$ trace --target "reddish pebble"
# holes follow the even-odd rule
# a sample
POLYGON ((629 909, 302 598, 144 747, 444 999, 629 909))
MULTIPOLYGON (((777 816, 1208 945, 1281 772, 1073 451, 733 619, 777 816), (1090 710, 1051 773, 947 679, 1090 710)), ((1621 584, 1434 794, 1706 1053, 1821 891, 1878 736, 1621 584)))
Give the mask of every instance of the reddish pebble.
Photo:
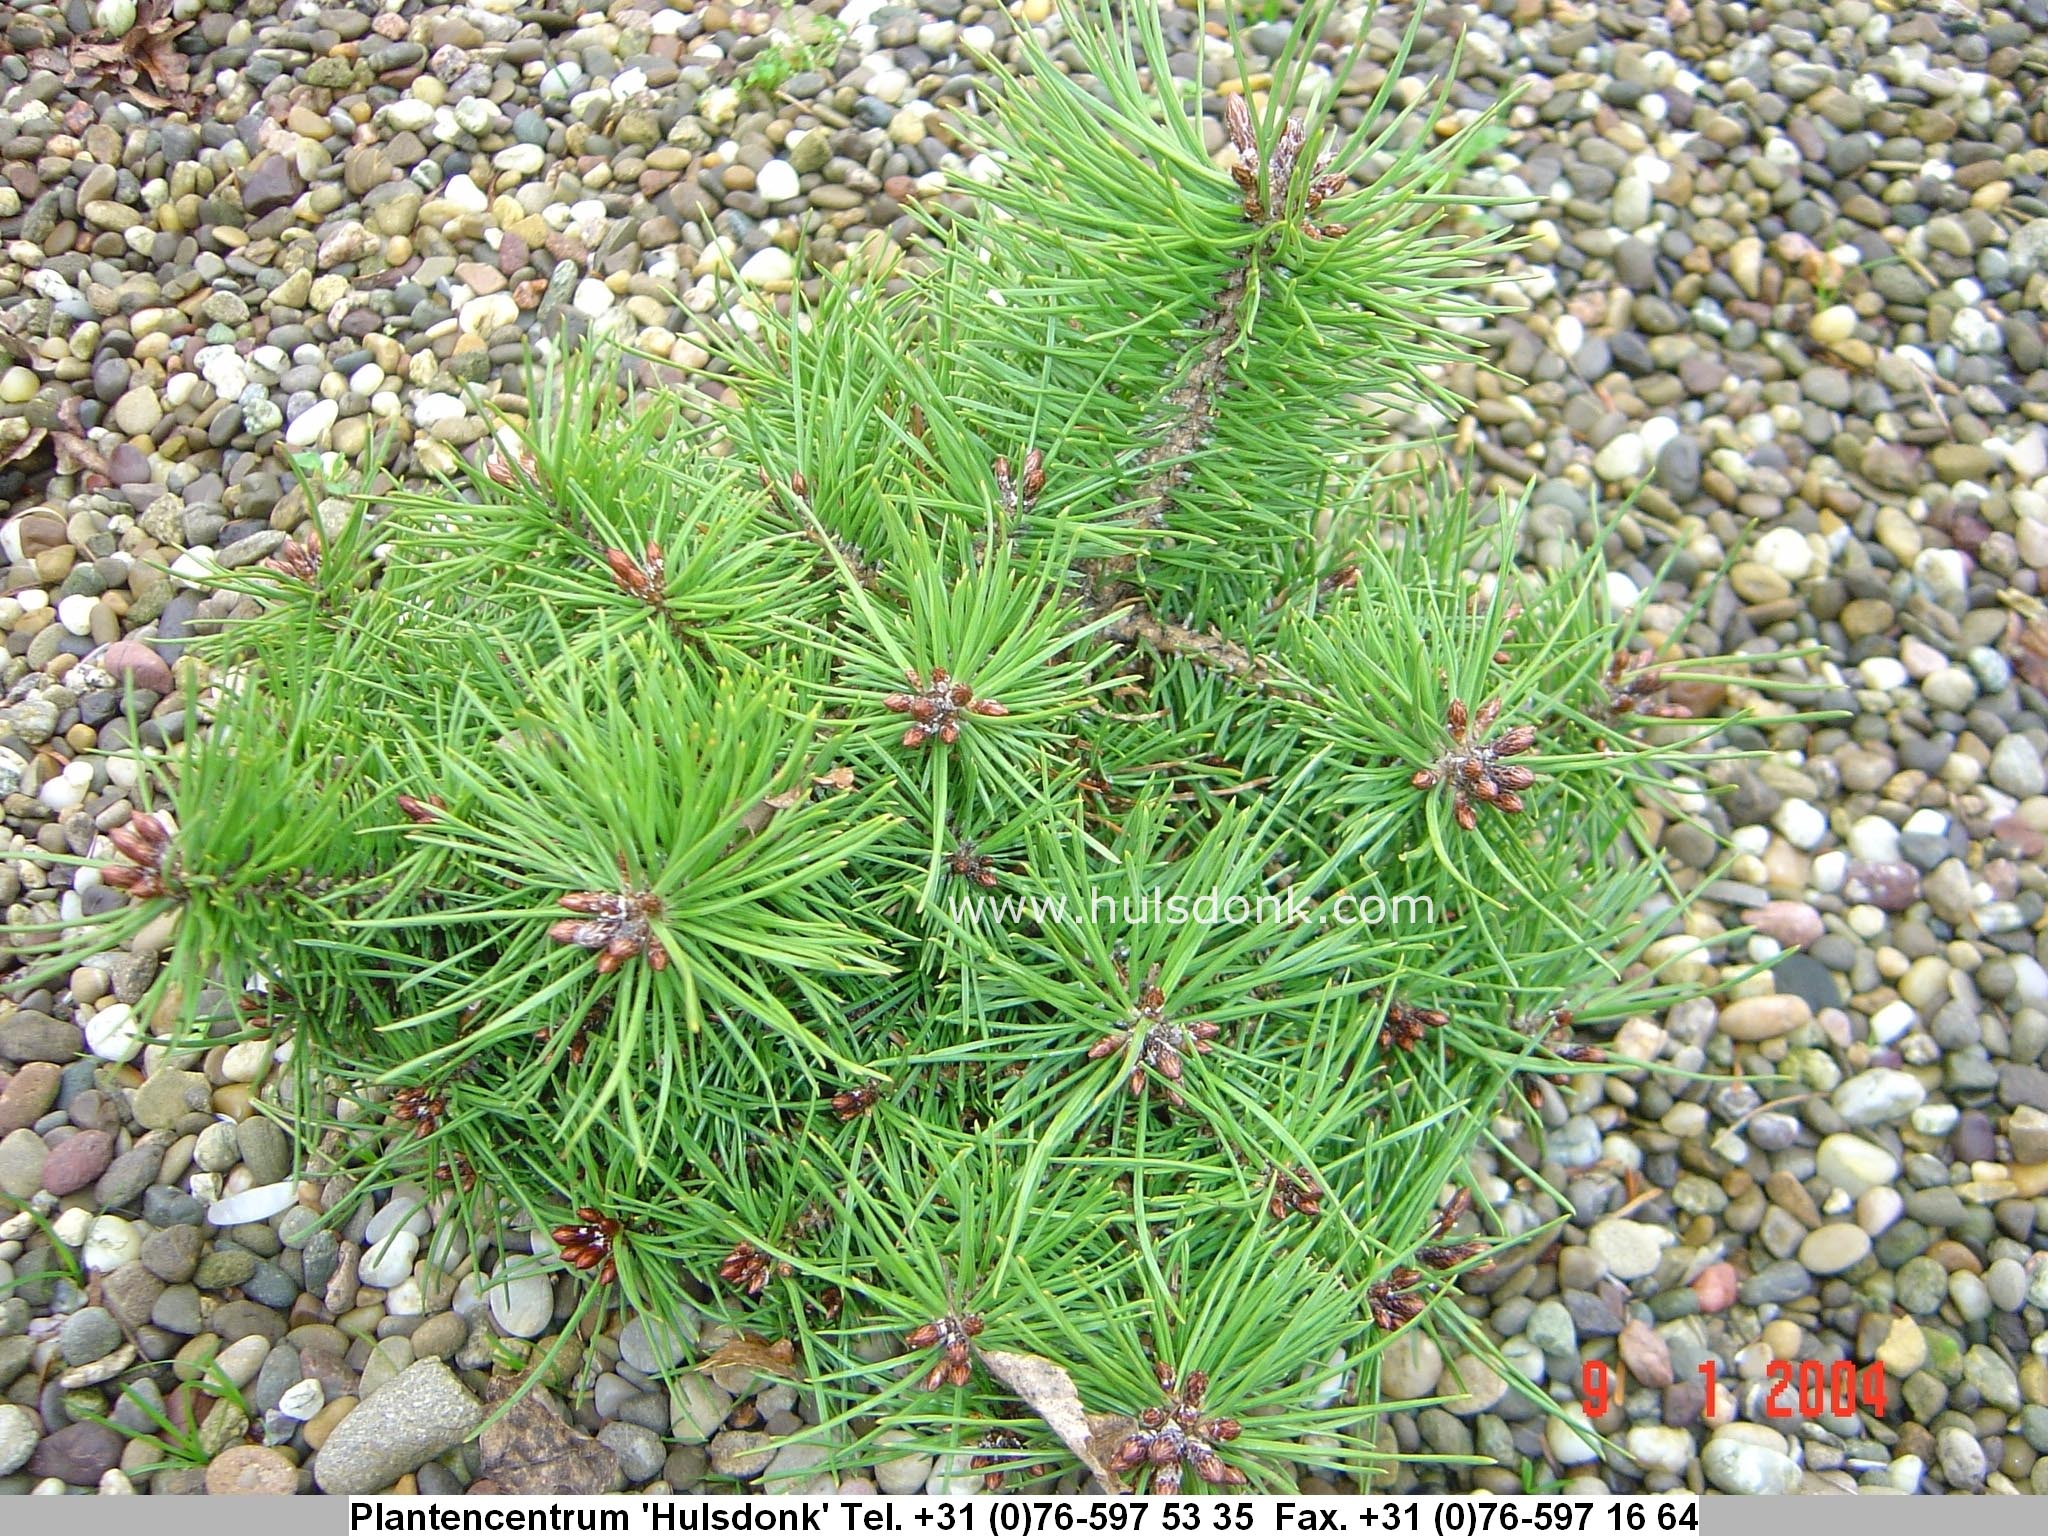
POLYGON ((1733 1266, 1726 1263, 1715 1263, 1704 1270, 1697 1276, 1692 1285, 1703 1313, 1712 1314, 1725 1310, 1737 1300, 1738 1276, 1733 1266))
POLYGON ((1633 1380, 1643 1386, 1661 1388, 1673 1384, 1674 1373, 1669 1347, 1665 1340, 1648 1325, 1640 1320, 1631 1320, 1624 1327, 1617 1341, 1618 1351, 1633 1380))
POLYGON ((95 1182, 109 1165, 112 1155, 112 1138, 102 1131, 83 1131, 51 1146, 42 1173, 42 1187, 55 1197, 71 1194, 95 1182))
POLYGON ((1921 885, 1920 872, 1912 865, 1902 862, 1858 862, 1847 865, 1842 892, 1844 898, 1853 903, 1866 903, 1888 912, 1903 912, 1919 897, 1921 885))
POLYGON ((1804 948, 1819 939, 1824 931, 1820 915, 1811 907, 1803 903, 1787 900, 1773 900, 1743 913, 1744 921, 1786 948, 1804 948))
POLYGON ((100 658, 100 664, 118 680, 125 679, 137 688, 164 695, 172 691, 173 679, 170 667, 153 649, 139 641, 124 639, 110 645, 100 658))
POLYGON ((2048 848, 2048 840, 2021 817, 2014 815, 1992 822, 1991 829, 1993 834, 2019 857, 2031 859, 2039 858, 2048 848))

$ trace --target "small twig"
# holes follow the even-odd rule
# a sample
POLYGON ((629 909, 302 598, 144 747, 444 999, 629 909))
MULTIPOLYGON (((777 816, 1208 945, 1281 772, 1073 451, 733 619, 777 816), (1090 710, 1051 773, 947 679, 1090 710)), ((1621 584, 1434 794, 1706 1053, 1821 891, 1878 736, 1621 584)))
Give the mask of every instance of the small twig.
POLYGON ((1113 621, 1098 632, 1105 638, 1122 644, 1144 643, 1162 655, 1180 656, 1253 683, 1264 683, 1267 674, 1264 664, 1243 646, 1216 635, 1202 634, 1183 626, 1159 619, 1140 604, 1132 600, 1113 621))

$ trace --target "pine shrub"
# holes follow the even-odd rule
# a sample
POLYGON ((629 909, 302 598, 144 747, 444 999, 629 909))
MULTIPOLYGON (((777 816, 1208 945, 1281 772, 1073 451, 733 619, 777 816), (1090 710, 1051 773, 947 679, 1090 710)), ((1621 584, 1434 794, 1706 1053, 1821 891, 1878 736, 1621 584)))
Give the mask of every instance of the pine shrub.
POLYGON ((483 1295, 538 1270, 573 1309, 527 1363, 538 1371, 623 1308, 696 1343, 685 1357, 795 1382, 834 1467, 926 1450, 953 1487, 1287 1488, 1305 1467, 1365 1479, 1380 1455, 1378 1355, 1409 1326, 1484 1352, 1460 1280, 1539 1245, 1501 1214, 1528 1126, 1611 1060, 1597 1041, 1672 996, 1643 951, 1684 915, 1648 823, 1697 811, 1697 755, 1719 724, 1677 722, 1669 685, 1718 670, 1614 607, 1598 546, 1542 577, 1517 564, 1518 508, 1477 502, 1426 432, 1458 410, 1442 382, 1488 311, 1470 296, 1501 259, 1492 224, 1455 188, 1493 131, 1399 96, 1400 60, 1360 123, 1343 131, 1327 107, 1329 5, 1310 5, 1267 89, 1223 96, 1226 148, 1209 152, 1198 98, 1173 89, 1155 10, 1071 15, 1056 53, 989 76, 995 177, 935 221, 907 275, 856 265, 780 306, 739 294, 711 373, 675 389, 632 389, 630 359, 565 351, 518 419, 450 483, 337 498, 267 567, 220 578, 251 601, 201 648, 208 724, 141 774, 154 808, 109 833, 76 875, 133 899, 61 935, 63 965, 171 919, 176 937, 142 1012, 180 1044, 262 1030, 287 1045, 264 1103, 297 1127, 302 1158, 368 1189, 420 1185, 441 1215, 427 1263, 474 1264, 483 1295))

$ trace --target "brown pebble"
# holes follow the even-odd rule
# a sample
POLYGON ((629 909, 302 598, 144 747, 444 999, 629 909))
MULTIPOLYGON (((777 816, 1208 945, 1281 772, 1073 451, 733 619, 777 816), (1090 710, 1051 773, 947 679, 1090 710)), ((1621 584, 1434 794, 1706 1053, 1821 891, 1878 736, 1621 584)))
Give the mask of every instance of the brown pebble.
POLYGON ((305 1425, 302 1432, 307 1443, 313 1450, 318 1451, 338 1424, 358 1405, 358 1399, 351 1394, 330 1399, 305 1425))

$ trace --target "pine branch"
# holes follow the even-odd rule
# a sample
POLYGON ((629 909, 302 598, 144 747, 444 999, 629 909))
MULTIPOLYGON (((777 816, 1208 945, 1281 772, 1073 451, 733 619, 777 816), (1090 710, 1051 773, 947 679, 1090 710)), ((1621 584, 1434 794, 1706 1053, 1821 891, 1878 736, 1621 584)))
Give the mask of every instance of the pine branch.
POLYGON ((1141 601, 1126 599, 1114 618, 1098 632, 1105 638, 1119 644, 1144 644, 1163 656, 1179 657, 1253 684, 1263 684, 1268 678, 1267 664, 1241 645, 1217 635, 1205 634, 1157 617, 1141 601))
MULTIPOLYGON (((1177 497, 1192 473, 1192 457, 1209 441, 1229 379, 1227 357, 1241 336, 1241 312, 1249 287, 1251 260, 1250 256, 1233 266, 1219 288, 1213 305, 1194 324, 1204 338, 1195 348, 1178 384, 1165 396, 1154 442, 1140 460, 1141 479, 1131 519, 1141 527, 1165 531, 1177 497)), ((1104 583, 1132 567, 1134 557, 1123 556, 1102 563, 1095 579, 1098 602, 1110 595, 1104 583)))

